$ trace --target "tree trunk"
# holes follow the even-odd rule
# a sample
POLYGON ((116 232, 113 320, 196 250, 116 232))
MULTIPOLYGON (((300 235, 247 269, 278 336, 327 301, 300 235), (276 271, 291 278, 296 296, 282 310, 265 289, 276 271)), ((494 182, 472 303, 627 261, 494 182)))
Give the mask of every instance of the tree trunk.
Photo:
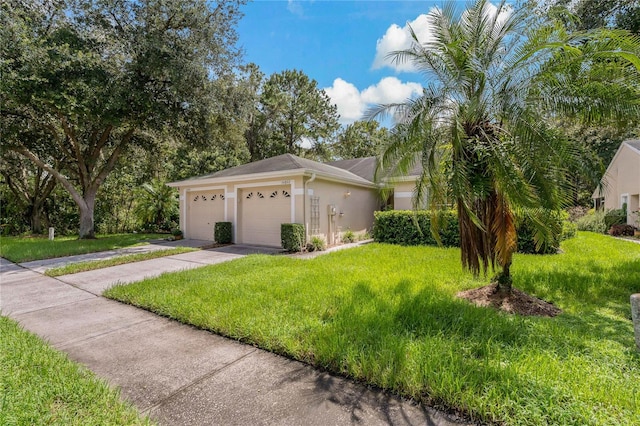
POLYGON ((30 223, 31 233, 35 235, 39 234, 42 232, 41 209, 39 206, 33 205, 30 212, 30 223))
POLYGON ((78 203, 80 218, 79 239, 95 239, 94 217, 95 197, 95 193, 90 192, 83 197, 84 203, 78 203))
POLYGON ((505 265, 502 265, 502 271, 495 277, 496 285, 496 291, 501 294, 506 296, 512 294, 512 280, 510 272, 511 261, 505 265))

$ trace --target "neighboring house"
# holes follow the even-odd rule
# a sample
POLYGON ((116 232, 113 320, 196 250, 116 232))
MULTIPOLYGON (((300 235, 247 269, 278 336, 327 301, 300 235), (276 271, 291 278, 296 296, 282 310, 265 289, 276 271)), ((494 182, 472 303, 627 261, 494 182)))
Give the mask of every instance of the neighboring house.
POLYGON ((640 140, 627 140, 621 144, 608 167, 602 180, 603 188, 595 190, 592 196, 595 208, 614 209, 621 209, 626 203, 627 209, 627 223, 633 225, 637 225, 638 218, 637 213, 639 209, 640 201, 640 140))
MULTIPOLYGON (((281 246, 280 229, 282 223, 304 223, 307 238, 313 235, 323 236, 329 244, 338 243, 342 232, 350 230, 356 233, 370 230, 373 223, 373 212, 388 204, 380 199, 379 186, 373 181, 376 162, 375 157, 338 161, 326 164, 288 154, 284 154, 210 174, 167 184, 178 189, 180 196, 180 227, 186 238, 213 240, 214 224, 223 221, 232 222, 235 243, 275 246, 281 246)), ((397 183, 390 201, 396 209, 411 209, 411 196, 415 181, 415 175, 397 183)))

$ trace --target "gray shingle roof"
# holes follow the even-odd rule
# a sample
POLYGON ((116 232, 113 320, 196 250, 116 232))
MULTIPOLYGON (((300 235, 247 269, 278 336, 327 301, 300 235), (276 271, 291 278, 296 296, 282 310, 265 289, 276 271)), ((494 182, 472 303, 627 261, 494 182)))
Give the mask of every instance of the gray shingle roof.
POLYGON ((302 158, 291 154, 284 154, 278 156, 269 158, 246 164, 227 169, 210 174, 187 179, 189 181, 233 177, 272 172, 278 172, 292 170, 304 170, 313 173, 318 173, 328 177, 357 182, 370 185, 371 181, 349 171, 341 168, 307 159, 302 158))
MULTIPOLYGON (((361 177, 370 181, 374 181, 375 170, 377 161, 376 157, 365 157, 355 159, 341 160, 328 163, 327 164, 347 170, 361 177)), ((407 176, 419 176, 422 172, 422 167, 420 163, 418 163, 410 170, 407 176)))
POLYGON ((363 158, 351 159, 335 161, 327 163, 327 164, 346 170, 367 180, 373 182, 374 178, 376 163, 376 157, 365 157, 363 158))

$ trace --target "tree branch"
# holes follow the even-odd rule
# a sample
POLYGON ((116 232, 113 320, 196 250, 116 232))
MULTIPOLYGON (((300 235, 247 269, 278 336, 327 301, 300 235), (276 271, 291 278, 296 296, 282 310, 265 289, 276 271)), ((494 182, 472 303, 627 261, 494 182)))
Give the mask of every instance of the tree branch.
POLYGON ((76 159, 78 168, 78 176, 80 180, 81 185, 83 188, 87 187, 90 183, 90 179, 88 171, 82 153, 81 149, 72 126, 69 125, 65 116, 58 112, 58 116, 61 122, 64 131, 72 146, 74 155, 72 156, 76 159))
POLYGON ((131 128, 122 138, 121 140, 114 149, 106 163, 91 184, 91 187, 97 188, 101 185, 108 175, 114 168, 123 148, 127 145, 133 135, 135 131, 135 128, 131 128))
POLYGON ((108 125, 106 129, 103 132, 100 138, 95 145, 93 149, 89 158, 89 164, 96 164, 98 158, 102 150, 106 144, 112 131, 113 127, 112 125, 108 125))
POLYGON ((38 166, 52 174, 55 178, 69 193, 78 206, 84 205, 86 204, 82 196, 67 178, 58 171, 43 161, 35 154, 26 148, 22 147, 10 148, 15 152, 30 160, 38 166))

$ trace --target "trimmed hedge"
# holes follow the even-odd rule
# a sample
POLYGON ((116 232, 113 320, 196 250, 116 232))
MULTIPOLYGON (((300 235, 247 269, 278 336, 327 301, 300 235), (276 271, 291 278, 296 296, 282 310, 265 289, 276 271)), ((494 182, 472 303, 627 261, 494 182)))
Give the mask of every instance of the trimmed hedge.
POLYGON ((217 243, 222 244, 228 244, 232 242, 232 222, 216 222, 214 226, 214 239, 217 243))
POLYGON ((520 221, 517 227, 517 244, 519 253, 536 254, 556 254, 560 246, 560 242, 566 239, 574 237, 576 234, 577 228, 574 224, 564 220, 565 216, 568 220, 568 214, 564 212, 546 212, 547 216, 544 220, 551 228, 557 231, 552 233, 552 237, 551 241, 537 249, 534 237, 534 232, 535 228, 530 219, 526 218, 520 221))
POLYGON ((305 229, 303 224, 293 223, 282 223, 281 226, 281 240, 282 246, 286 251, 293 252, 298 252, 302 250, 303 245, 305 242, 305 229))
MULTIPOLYGON (((380 242, 403 245, 438 245, 431 232, 431 211, 408 211, 392 210, 390 211, 379 211, 374 213, 374 218, 373 237, 376 242, 380 242)), ((454 212, 444 212, 439 215, 439 225, 440 229, 439 233, 441 241, 444 246, 459 246, 459 230, 457 216, 454 212)))
MULTIPOLYGON (((438 245, 431 232, 431 211, 380 211, 374 213, 373 239, 377 242, 404 245, 438 245)), ((575 236, 576 228, 573 224, 565 223, 561 214, 552 213, 551 218, 558 222, 551 225, 561 231, 550 244, 537 249, 533 237, 533 227, 526 218, 518 225, 518 252, 524 253, 543 254, 556 253, 562 240, 575 236)), ((439 233, 441 241, 444 246, 455 247, 460 247, 459 232, 459 226, 457 216, 453 211, 439 213, 439 233)))

